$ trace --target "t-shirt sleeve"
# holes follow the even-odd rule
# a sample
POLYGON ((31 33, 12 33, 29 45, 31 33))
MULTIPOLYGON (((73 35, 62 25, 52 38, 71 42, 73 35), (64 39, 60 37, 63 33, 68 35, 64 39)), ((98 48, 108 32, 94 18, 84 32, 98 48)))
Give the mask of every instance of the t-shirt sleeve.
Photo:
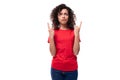
POLYGON ((50 43, 50 38, 48 36, 48 41, 46 42, 50 43))
POLYGON ((79 42, 81 42, 81 39, 79 37, 79 42))
POLYGON ((81 42, 81 39, 79 39, 79 42, 81 42))

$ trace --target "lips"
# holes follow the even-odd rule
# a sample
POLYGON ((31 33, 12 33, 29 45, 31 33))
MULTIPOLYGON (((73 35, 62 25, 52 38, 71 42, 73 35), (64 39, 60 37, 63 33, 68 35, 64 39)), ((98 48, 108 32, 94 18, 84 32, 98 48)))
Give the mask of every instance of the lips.
POLYGON ((62 21, 66 21, 66 19, 62 19, 64 20, 60 20, 62 21))

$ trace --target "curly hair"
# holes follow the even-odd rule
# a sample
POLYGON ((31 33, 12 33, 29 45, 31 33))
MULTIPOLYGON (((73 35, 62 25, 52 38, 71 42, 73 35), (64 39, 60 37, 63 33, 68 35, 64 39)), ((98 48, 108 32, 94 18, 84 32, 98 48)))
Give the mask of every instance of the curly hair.
POLYGON ((68 10, 68 14, 69 16, 67 24, 67 28, 72 29, 74 29, 74 25, 77 23, 75 23, 76 15, 75 15, 73 10, 69 7, 64 4, 59 4, 61 5, 56 6, 52 11, 50 15, 50 18, 52 22, 52 27, 57 30, 58 29, 60 28, 58 27, 60 23, 59 24, 58 17, 58 12, 59 14, 62 9, 67 9, 68 10))

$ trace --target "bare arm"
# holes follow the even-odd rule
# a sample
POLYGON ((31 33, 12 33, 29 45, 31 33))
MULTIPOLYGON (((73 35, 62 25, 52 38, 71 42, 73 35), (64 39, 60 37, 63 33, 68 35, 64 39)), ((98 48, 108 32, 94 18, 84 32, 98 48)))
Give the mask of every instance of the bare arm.
POLYGON ((54 39, 54 31, 52 27, 51 29, 49 24, 48 22, 48 26, 49 36, 49 43, 50 45, 49 46, 50 52, 52 56, 55 56, 56 52, 56 49, 54 39))
POLYGON ((74 33, 75 35, 73 48, 74 55, 78 55, 78 54, 80 50, 80 42, 79 44, 80 41, 79 34, 82 23, 83 22, 80 22, 80 26, 76 26, 74 30, 74 33))
POLYGON ((75 36, 74 41, 73 49, 74 55, 78 55, 78 54, 80 50, 79 38, 79 34, 78 36, 75 36))
POLYGON ((55 38, 50 38, 50 44, 49 48, 52 56, 55 56, 56 50, 54 39, 55 38))

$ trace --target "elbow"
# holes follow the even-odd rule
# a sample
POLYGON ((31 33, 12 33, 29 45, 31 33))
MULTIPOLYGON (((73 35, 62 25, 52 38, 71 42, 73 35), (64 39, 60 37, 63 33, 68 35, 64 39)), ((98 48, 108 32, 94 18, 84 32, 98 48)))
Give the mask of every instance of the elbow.
POLYGON ((51 55, 52 56, 54 57, 55 56, 55 52, 52 52, 51 55))
POLYGON ((78 55, 78 51, 74 50, 73 51, 74 55, 77 56, 78 55))
POLYGON ((80 48, 77 49, 73 48, 73 52, 75 56, 77 56, 80 50, 80 48))
POLYGON ((51 54, 51 56, 53 56, 54 57, 56 53, 56 50, 50 50, 51 54))

